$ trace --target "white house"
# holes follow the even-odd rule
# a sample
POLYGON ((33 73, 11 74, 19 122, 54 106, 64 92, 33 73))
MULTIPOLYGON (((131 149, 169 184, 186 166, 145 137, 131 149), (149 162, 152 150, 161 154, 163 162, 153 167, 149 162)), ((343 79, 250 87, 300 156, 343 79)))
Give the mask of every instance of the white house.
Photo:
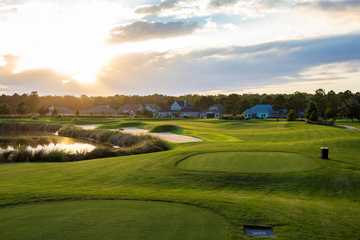
POLYGON ((195 109, 185 101, 181 101, 177 100, 170 105, 170 109, 166 110, 159 111, 157 115, 158 118, 198 118, 201 116, 201 112, 195 109))
POLYGON ((220 104, 216 104, 214 105, 209 107, 209 109, 207 111, 202 113, 203 118, 221 118, 224 112, 224 107, 220 104))
POLYGON ((187 107, 187 105, 186 101, 175 101, 171 104, 170 109, 172 111, 176 111, 180 112, 181 111, 186 107, 187 107))

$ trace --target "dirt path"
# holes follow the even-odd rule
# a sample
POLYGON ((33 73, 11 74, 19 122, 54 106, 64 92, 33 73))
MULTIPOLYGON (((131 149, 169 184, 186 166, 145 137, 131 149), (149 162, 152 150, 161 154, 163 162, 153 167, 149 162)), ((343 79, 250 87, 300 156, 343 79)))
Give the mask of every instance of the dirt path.
POLYGON ((345 125, 339 125, 339 126, 352 131, 360 131, 360 129, 353 126, 345 125))

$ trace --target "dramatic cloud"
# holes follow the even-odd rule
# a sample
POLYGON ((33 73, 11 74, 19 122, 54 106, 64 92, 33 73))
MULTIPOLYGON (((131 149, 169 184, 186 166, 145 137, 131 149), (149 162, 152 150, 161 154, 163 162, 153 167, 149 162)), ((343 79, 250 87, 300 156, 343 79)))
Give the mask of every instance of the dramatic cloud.
POLYGON ((137 8, 135 12, 139 14, 152 15, 158 14, 165 10, 173 9, 177 4, 181 0, 166 0, 158 4, 145 6, 137 8))
POLYGON ((140 21, 127 25, 123 26, 119 26, 112 29, 111 34, 111 42, 116 43, 143 41, 153 39, 169 38, 184 35, 190 34, 200 27, 198 23, 192 22, 182 22, 182 21, 162 23, 163 22, 151 22, 140 21))
POLYGON ((360 90, 360 83, 355 76, 359 76, 358 62, 360 58, 360 35, 345 35, 343 36, 306 40, 276 42, 247 47, 239 47, 211 49, 184 54, 161 53, 143 54, 132 54, 116 58, 104 71, 101 76, 101 81, 110 88, 122 90, 126 93, 140 93, 144 94, 156 92, 174 94, 220 90, 226 92, 255 88, 260 88, 268 85, 304 82, 313 86, 321 87, 322 82, 327 83, 331 81, 341 89, 345 75, 348 87, 351 82, 353 85, 352 90, 360 90), (329 66, 335 68, 329 73, 329 66))
POLYGON ((124 94, 149 94, 153 93, 176 94, 203 92, 210 92, 225 93, 247 91, 259 92, 272 90, 283 92, 296 90, 296 86, 300 90, 312 91, 317 88, 327 86, 335 90, 342 90, 348 88, 354 91, 360 91, 360 35, 353 34, 334 37, 320 38, 304 40, 275 42, 245 47, 235 47, 214 48, 186 53, 167 52, 161 53, 135 53, 117 56, 108 64, 104 67, 98 75, 98 82, 87 87, 68 77, 47 69, 28 70, 19 72, 15 71, 16 67, 16 57, 8 55, 0 63, 0 87, 8 92, 28 92, 32 90, 37 90, 43 94, 51 93, 54 88, 58 94, 78 94, 83 93, 94 95, 123 93, 124 94))
POLYGON ((354 8, 358 8, 359 11, 360 5, 360 1, 356 0, 351 0, 333 1, 326 1, 322 0, 324 1, 319 1, 312 3, 307 3, 309 4, 319 8, 326 11, 337 11, 350 10, 354 10, 354 8))
POLYGON ((141 94, 159 92, 167 94, 178 94, 218 90, 225 92, 251 88, 262 89, 266 86, 294 86, 301 83, 311 87, 323 84, 353 85, 352 90, 358 90, 359 45, 360 17, 360 1, 350 0, 176 0, 95 1, 81 0, 76 1, 0 0, 0 27, 1 31, 0 64, 0 88, 7 87, 8 91, 25 91, 38 90, 43 93, 67 92, 76 94, 81 92, 94 95, 119 93, 132 94, 141 94))
POLYGON ((0 65, 0 92, 12 93, 19 92, 28 92, 36 90, 44 94, 52 94, 55 88, 57 94, 77 93, 81 93, 82 89, 82 86, 68 76, 63 75, 49 69, 35 69, 20 71, 21 72, 16 71, 18 57, 11 55, 7 55, 2 57, 3 59, 0 65))

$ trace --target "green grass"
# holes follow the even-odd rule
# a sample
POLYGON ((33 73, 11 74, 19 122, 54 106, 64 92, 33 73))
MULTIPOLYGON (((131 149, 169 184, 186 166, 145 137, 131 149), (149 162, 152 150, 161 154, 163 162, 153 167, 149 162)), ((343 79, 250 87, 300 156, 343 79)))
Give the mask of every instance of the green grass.
MULTIPOLYGON (((203 209, 225 220, 230 239, 251 239, 244 235, 243 224, 273 225, 276 239, 284 240, 307 239, 330 240, 359 239, 360 232, 360 132, 340 128, 306 124, 302 122, 270 121, 177 120, 165 120, 137 119, 133 122, 141 122, 146 130, 161 125, 177 125, 183 129, 183 134, 201 138, 204 142, 175 145, 173 149, 163 152, 68 163, 36 163, 6 164, 0 165, 0 230, 5 229, 8 235, 3 239, 23 239, 20 230, 33 221, 29 220, 33 214, 20 208, 28 205, 31 210, 34 202, 46 208, 49 201, 58 201, 61 205, 66 200, 75 200, 86 205, 89 199, 98 200, 124 200, 133 199, 145 201, 166 201, 168 205, 191 204, 194 215, 181 214, 176 210, 169 209, 169 214, 176 214, 178 222, 187 221, 191 222, 192 218, 207 221, 199 212, 203 209), (212 162, 217 163, 224 159, 224 152, 251 156, 242 164, 236 166, 249 171, 198 171, 183 169, 178 165, 185 164, 188 159, 199 157, 203 154, 214 154, 212 162), (3 215, 9 210, 18 217, 8 232, 3 215), (330 161, 319 161, 319 147, 327 145, 330 149, 330 161), (266 156, 268 152, 294 153, 294 155, 276 156, 266 156), (260 164, 262 169, 272 170, 267 172, 254 172, 250 169, 260 164)), ((65 223, 51 224, 51 218, 45 216, 41 223, 43 231, 66 240, 66 232, 58 230, 65 228, 65 223)), ((127 227, 127 231, 136 231, 153 239, 163 239, 154 231, 150 231, 139 222, 146 222, 148 218, 139 215, 134 221, 135 225, 127 227)), ((97 123, 104 128, 130 120, 108 118, 83 120, 83 124, 97 123)), ((36 122, 47 123, 71 123, 73 119, 39 118, 36 122)), ((184 239, 191 239, 191 227, 178 229, 177 234, 184 239)), ((104 215, 99 214, 99 221, 111 220, 115 210, 108 212, 104 210, 104 215)), ((71 222, 76 221, 69 214, 62 214, 63 207, 53 207, 57 211, 71 222)), ((75 230, 92 231, 86 224, 73 225, 75 230)), ((166 216, 166 220, 160 220, 162 227, 168 227, 172 219, 166 216)), ((26 238, 32 235, 37 236, 37 227, 30 228, 26 238)), ((95 234, 86 239, 115 239, 110 236, 99 237, 95 234)), ((103 231, 114 231, 111 224, 101 226, 103 231)), ((94 201, 94 209, 105 207, 100 202, 94 201)), ((91 216, 85 216, 81 219, 87 223, 93 221, 91 216)), ((210 232, 216 227, 210 224, 203 228, 210 232)), ((118 223, 127 217, 119 215, 118 223)), ((222 162, 219 167, 229 167, 222 162)), ((204 166, 209 166, 206 159, 204 166)), ((155 216, 151 220, 157 222, 155 216)))
POLYGON ((224 219, 207 210, 194 207, 187 205, 158 202, 126 201, 110 201, 101 200, 97 201, 76 201, 54 202, 38 204, 30 204, 0 209, 0 213, 2 220, 0 224, 1 227, 0 238, 10 240, 24 239, 29 240, 50 239, 54 240, 109 239, 120 239, 143 240, 162 239, 166 240, 170 239, 177 240, 187 239, 208 240, 228 239, 227 225, 224 219))
POLYGON ((192 156, 182 161, 178 166, 183 169, 191 170, 204 171, 238 172, 241 173, 270 173, 283 172, 302 171, 315 169, 320 167, 320 160, 312 159, 302 155, 293 153, 273 152, 220 152, 216 153, 209 153, 192 156))

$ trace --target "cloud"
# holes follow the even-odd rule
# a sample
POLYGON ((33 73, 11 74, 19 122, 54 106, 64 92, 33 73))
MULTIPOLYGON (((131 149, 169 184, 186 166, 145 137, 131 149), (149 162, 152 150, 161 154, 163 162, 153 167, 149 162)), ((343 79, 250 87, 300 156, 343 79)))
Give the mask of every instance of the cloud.
POLYGON ((321 0, 319 1, 300 3, 295 6, 299 9, 304 9, 305 13, 310 11, 315 11, 322 14, 326 15, 332 19, 337 21, 343 24, 351 24, 360 21, 360 1, 356 0, 329 1, 321 0))
POLYGON ((163 23, 161 22, 152 22, 138 21, 128 25, 120 26, 113 28, 111 32, 111 37, 110 41, 114 43, 135 42, 139 41, 143 41, 153 39, 168 38, 192 34, 196 29, 201 28, 199 24, 195 22, 185 22, 179 21, 163 23))
POLYGON ((61 74, 49 69, 31 69, 18 72, 16 70, 18 57, 11 55, 6 55, 2 57, 4 62, 0 65, 0 92, 4 92, 11 93, 19 92, 21 93, 36 90, 44 94, 66 94, 70 92, 75 94, 82 91, 82 87, 75 81, 74 81, 68 76, 61 74), (56 90, 54 93, 54 88, 56 90))
POLYGON ((305 82, 311 85, 321 87, 321 82, 326 83, 330 81, 335 82, 334 86, 341 87, 345 77, 348 85, 351 81, 354 85, 353 90, 359 91, 360 85, 354 76, 359 76, 358 62, 360 58, 360 34, 292 41, 285 41, 269 43, 246 47, 238 47, 211 49, 192 52, 188 54, 177 54, 169 52, 163 53, 131 54, 117 57, 101 75, 101 81, 110 88, 130 94, 145 94, 157 92, 168 94, 178 94, 211 91, 215 90, 230 91, 253 88, 261 88, 268 85, 277 85, 300 82, 305 82))
POLYGON ((165 0, 158 4, 143 6, 136 9, 135 12, 139 14, 151 15, 155 15, 160 13, 165 10, 173 9, 180 1, 181 0, 165 0))
POLYGON ((213 7, 220 7, 233 5, 241 1, 239 0, 211 0, 210 2, 210 6, 213 7))
POLYGON ((327 11, 339 11, 350 10, 354 10, 354 8, 358 8, 359 11, 360 5, 360 1, 356 0, 352 0, 332 1, 327 1, 321 0, 323 1, 317 1, 312 3, 308 3, 308 5, 311 5, 320 9, 327 11))
POLYGON ((274 42, 244 47, 238 46, 206 49, 187 53, 168 52, 138 53, 116 56, 98 75, 98 84, 88 88, 83 84, 79 84, 68 77, 47 69, 36 69, 19 72, 14 72, 16 65, 16 57, 12 56, 6 57, 6 64, 0 63, 0 86, 8 87, 8 92, 28 92, 32 90, 37 90, 42 94, 48 93, 65 94, 128 94, 149 94, 153 93, 176 94, 217 91, 226 93, 246 91, 259 92, 269 90, 283 92, 298 90, 312 91, 317 88, 325 86, 329 89, 342 90, 346 87, 353 91, 360 91, 360 33, 321 38, 274 42), (63 82, 68 79, 68 83, 63 82))

